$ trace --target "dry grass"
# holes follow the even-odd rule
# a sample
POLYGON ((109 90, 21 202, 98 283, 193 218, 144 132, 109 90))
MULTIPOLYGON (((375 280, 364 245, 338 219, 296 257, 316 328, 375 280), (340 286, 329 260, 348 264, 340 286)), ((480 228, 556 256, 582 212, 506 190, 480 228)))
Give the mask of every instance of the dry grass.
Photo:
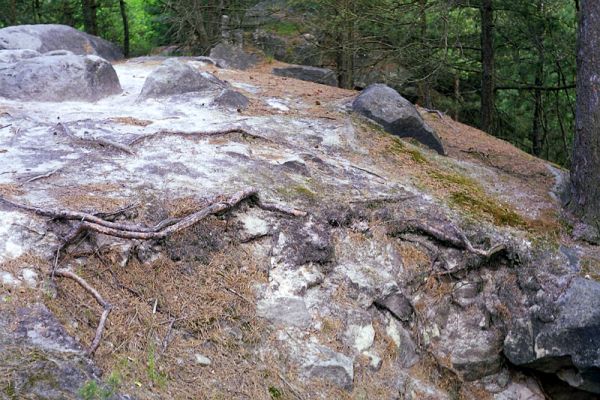
POLYGON ((118 197, 121 189, 117 184, 88 184, 78 186, 57 188, 54 193, 56 198, 64 208, 75 210, 80 210, 100 212, 109 212, 123 207, 127 205, 127 201, 121 197, 118 197))
POLYGON ((110 118, 109 121, 110 121, 121 124, 126 125, 138 126, 145 127, 153 123, 153 121, 147 120, 143 120, 132 117, 113 117, 115 118, 110 118))
MULTIPOLYGON (((255 399, 271 399, 274 392, 282 399, 293 398, 289 388, 280 378, 281 360, 260 356, 256 352, 258 344, 270 339, 270 331, 266 323, 256 316, 253 286, 266 280, 265 273, 253 256, 241 247, 232 244, 220 251, 212 253, 206 263, 174 262, 163 257, 149 265, 143 265, 133 258, 124 269, 109 263, 110 255, 92 256, 85 266, 75 270, 114 305, 96 360, 107 376, 118 380, 120 389, 139 398, 212 399, 246 398, 255 399), (201 354, 211 359, 212 363, 209 367, 196 364, 195 354, 201 354)), ((70 333, 80 338, 84 345, 88 345, 93 336, 100 310, 93 300, 78 286, 69 280, 60 280, 58 287, 58 296, 49 302, 49 307, 65 324, 70 333)), ((225 235, 226 224, 208 220, 206 229, 211 229, 214 235, 225 235)), ((189 240, 184 235, 178 241, 189 240)), ((297 383, 288 377, 287 382, 297 383)))
POLYGON ((0 184, 0 195, 8 197, 17 196, 23 195, 25 192, 23 188, 19 185, 12 183, 8 183, 10 184, 0 184))

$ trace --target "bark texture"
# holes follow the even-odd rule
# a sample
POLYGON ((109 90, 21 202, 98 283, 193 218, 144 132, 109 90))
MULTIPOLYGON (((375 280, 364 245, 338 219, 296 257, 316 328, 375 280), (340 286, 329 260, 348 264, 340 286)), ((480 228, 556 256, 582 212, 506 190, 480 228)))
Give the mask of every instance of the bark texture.
POLYGON ((494 23, 493 18, 493 4, 492 0, 483 0, 480 7, 481 19, 481 45, 482 71, 481 94, 481 129, 490 133, 493 131, 493 121, 495 105, 494 96, 494 59, 493 36, 494 23))
POLYGON ((578 48, 577 59, 577 94, 576 127, 571 174, 572 188, 571 209, 587 222, 595 225, 600 222, 600 2, 596 0, 582 0, 580 4, 578 48))

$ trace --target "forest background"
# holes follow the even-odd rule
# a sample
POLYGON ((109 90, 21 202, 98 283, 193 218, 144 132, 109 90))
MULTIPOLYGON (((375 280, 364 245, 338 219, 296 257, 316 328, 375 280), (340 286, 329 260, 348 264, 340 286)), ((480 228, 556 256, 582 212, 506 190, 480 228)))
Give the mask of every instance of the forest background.
MULTIPOLYGON (((291 43, 300 38, 309 38, 318 56, 312 58, 314 64, 335 69, 342 87, 360 89, 368 74, 379 70, 388 84, 422 107, 447 113, 454 119, 479 128, 511 143, 526 151, 565 167, 570 168, 575 117, 576 52, 578 0, 307 0, 0 0, 0 27, 21 24, 56 23, 69 25, 121 45, 128 57, 154 53, 163 46, 177 46, 181 54, 204 55, 225 36, 223 30, 239 32, 249 45, 259 30, 291 43)), ((267 60, 275 57, 266 50, 267 60)))

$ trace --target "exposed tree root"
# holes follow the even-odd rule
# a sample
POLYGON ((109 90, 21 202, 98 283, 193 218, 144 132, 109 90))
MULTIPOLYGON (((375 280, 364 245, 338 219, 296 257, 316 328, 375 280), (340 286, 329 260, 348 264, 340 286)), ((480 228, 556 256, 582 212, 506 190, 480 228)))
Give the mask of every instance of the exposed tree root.
POLYGON ((134 151, 129 146, 119 143, 111 141, 107 139, 99 138, 81 138, 73 134, 65 124, 59 123, 55 125, 54 129, 64 135, 68 137, 74 141, 81 144, 88 145, 112 148, 126 153, 130 155, 135 155, 134 151))
POLYGON ((45 174, 35 176, 25 181, 25 183, 29 183, 42 179, 47 178, 53 175, 58 172, 61 168, 59 167, 45 174))
POLYGON ((253 134, 242 128, 238 127, 234 127, 226 129, 213 131, 205 131, 185 133, 186 132, 161 131, 139 137, 133 140, 128 145, 132 147, 145 141, 161 137, 170 136, 178 136, 183 138, 198 137, 210 137, 238 133, 246 136, 271 142, 271 140, 259 135, 253 134))
MULTIPOLYGON (((259 208, 269 211, 278 212, 297 217, 304 217, 308 213, 288 206, 270 203, 263 203, 258 197, 258 191, 251 186, 226 198, 222 196, 217 197, 204 208, 183 218, 168 218, 153 227, 148 227, 131 223, 120 223, 109 221, 103 218, 113 217, 132 208, 130 207, 124 208, 114 213, 106 214, 91 214, 77 211, 59 210, 51 210, 15 203, 0 196, 0 202, 13 207, 56 219, 76 221, 57 249, 50 275, 72 279, 91 295, 104 308, 92 343, 87 351, 89 355, 93 355, 100 343, 107 319, 112 309, 111 304, 104 300, 98 292, 82 278, 67 269, 59 268, 60 253, 83 232, 91 230, 103 234, 121 238, 145 240, 158 239, 163 239, 179 231, 189 228, 205 218, 232 209, 244 200, 254 197, 259 208)), ((223 288, 241 297, 241 295, 229 288, 223 288)))
POLYGON ((454 226, 449 224, 455 235, 451 235, 433 226, 418 220, 410 220, 406 221, 400 221, 393 226, 388 233, 393 236, 400 235, 404 233, 414 233, 426 235, 440 242, 459 249, 465 250, 469 252, 483 257, 487 259, 500 252, 506 250, 506 246, 502 244, 496 245, 487 250, 478 249, 473 246, 464 233, 454 226))
POLYGON ((72 272, 65 269, 55 269, 54 275, 71 279, 77 283, 93 297, 103 309, 98 326, 96 330, 95 336, 90 346, 87 351, 88 355, 93 355, 99 346, 106 323, 109 315, 112 310, 112 305, 103 299, 103 297, 90 285, 82 278, 72 272))

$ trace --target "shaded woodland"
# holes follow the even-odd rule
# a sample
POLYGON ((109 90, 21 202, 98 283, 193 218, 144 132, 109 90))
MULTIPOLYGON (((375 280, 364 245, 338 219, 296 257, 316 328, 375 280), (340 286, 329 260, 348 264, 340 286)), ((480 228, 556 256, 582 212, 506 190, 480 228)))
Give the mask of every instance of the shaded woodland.
POLYGON ((0 0, 0 26, 36 23, 59 23, 73 26, 122 45, 126 55, 148 55, 155 47, 179 44, 192 54, 205 54, 222 38, 223 16, 227 14, 230 28, 240 30, 248 39, 256 28, 266 29, 283 36, 292 37, 310 34, 317 40, 321 63, 336 70, 342 87, 355 88, 366 68, 396 68, 397 74, 387 83, 421 106, 442 111, 459 121, 478 127, 531 153, 566 167, 570 167, 575 117, 575 93, 577 18, 578 0, 503 1, 483 0, 291 0, 287 1, 219 0, 34 0, 30 1, 0 0), (263 25, 247 18, 248 12, 279 15, 263 25))

